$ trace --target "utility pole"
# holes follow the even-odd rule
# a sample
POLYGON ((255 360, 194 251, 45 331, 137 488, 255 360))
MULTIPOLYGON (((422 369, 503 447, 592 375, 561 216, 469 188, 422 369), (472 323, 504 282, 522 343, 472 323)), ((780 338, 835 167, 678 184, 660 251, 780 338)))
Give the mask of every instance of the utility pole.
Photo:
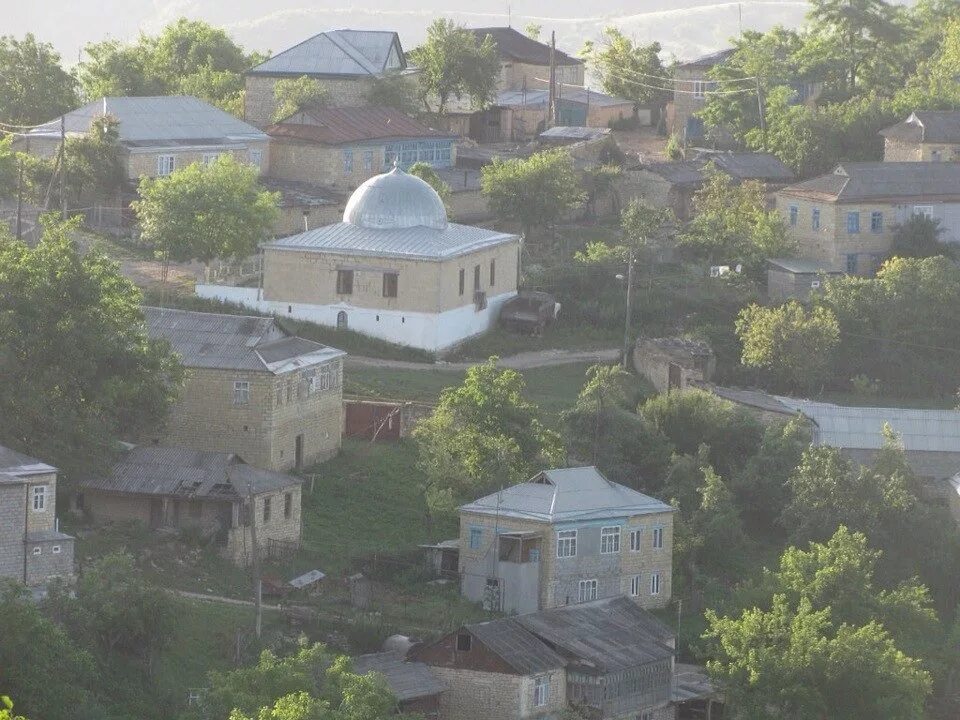
POLYGON ((18 160, 17 191, 16 227, 16 237, 18 241, 22 239, 22 217, 23 195, 23 164, 22 160, 18 160))
POLYGON ((66 138, 65 123, 65 114, 61 116, 60 125, 60 137, 61 141, 60 148, 61 159, 60 168, 59 188, 62 220, 67 220, 67 209, 65 189, 66 163, 65 142, 66 138))
POLYGON ((632 295, 634 256, 634 251, 631 246, 628 252, 628 265, 626 279, 626 301, 625 324, 623 355, 621 365, 626 370, 628 366, 628 359, 631 342, 632 306, 632 295))
POLYGON ((551 31, 551 41, 549 59, 550 66, 549 71, 549 103, 547 128, 552 127, 556 124, 556 76, 555 53, 555 31, 551 31))
POLYGON ((253 557, 253 586, 256 618, 255 623, 255 633, 257 638, 261 638, 262 630, 262 584, 260 556, 256 524, 256 505, 252 490, 252 486, 248 484, 248 506, 249 510, 248 519, 250 524, 251 542, 253 557))

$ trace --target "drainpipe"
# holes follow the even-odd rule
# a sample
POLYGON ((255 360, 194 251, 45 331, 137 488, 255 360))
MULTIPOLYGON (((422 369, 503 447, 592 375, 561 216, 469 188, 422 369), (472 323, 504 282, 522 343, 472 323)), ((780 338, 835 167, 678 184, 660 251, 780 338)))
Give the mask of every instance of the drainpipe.
POLYGON ((23 584, 28 585, 28 560, 29 556, 28 551, 28 530, 29 508, 29 497, 30 487, 29 482, 25 482, 24 524, 23 539, 23 584))

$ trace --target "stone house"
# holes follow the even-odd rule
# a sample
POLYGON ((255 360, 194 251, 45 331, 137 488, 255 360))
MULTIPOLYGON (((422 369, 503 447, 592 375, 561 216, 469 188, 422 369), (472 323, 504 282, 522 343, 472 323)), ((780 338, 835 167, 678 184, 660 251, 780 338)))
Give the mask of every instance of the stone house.
POLYGON ((705 107, 708 91, 714 88, 716 83, 709 77, 709 73, 715 66, 724 62, 735 52, 735 48, 729 48, 711 53, 678 65, 674 69, 674 96, 667 109, 668 131, 678 136, 688 143, 695 144, 705 139, 705 130, 704 121, 696 115, 705 107))
MULTIPOLYGON (((104 97, 63 115, 67 138, 86 135, 95 120, 104 116, 110 116, 118 121, 119 142, 122 152, 121 160, 128 180, 135 184, 141 177, 165 176, 177 169, 198 162, 208 163, 225 154, 231 155, 238 161, 252 164, 264 172, 269 163, 269 137, 256 128, 200 99, 189 96, 164 96, 160 97, 104 97)), ((17 145, 26 152, 42 157, 52 157, 57 154, 60 143, 61 117, 30 129, 17 145)))
POLYGON ((715 369, 716 362, 714 354, 709 345, 705 341, 684 337, 672 337, 652 338, 640 337, 635 346, 633 356, 634 367, 638 373, 644 375, 660 393, 686 389, 691 386, 709 382, 715 369))
POLYGON ((791 299, 807 301, 812 293, 817 292, 828 278, 842 276, 842 272, 835 270, 828 270, 825 263, 821 261, 799 258, 768 259, 767 276, 767 295, 770 302, 781 303, 791 299))
POLYGON ((446 209, 436 192, 425 182, 396 168, 365 182, 352 195, 343 214, 343 222, 263 244, 264 262, 262 289, 208 285, 197 285, 197 295, 217 298, 272 313, 356 331, 393 342, 438 352, 489 329, 496 321, 501 305, 516 294, 519 240, 516 235, 448 222, 446 209))
POLYGON ((56 577, 72 580, 74 573, 74 538, 59 531, 56 507, 57 468, 6 447, 0 445, 0 578, 10 578, 29 586, 41 586, 56 577))
POLYGON ((235 453, 252 466, 274 470, 298 469, 330 457, 339 451, 342 425, 342 373, 343 351, 292 335, 273 318, 193 312, 149 307, 144 309, 149 337, 167 340, 187 370, 187 378, 178 400, 173 406, 162 441, 166 444, 206 451, 235 453))
MULTIPOLYGON (((497 85, 498 90, 521 90, 543 89, 549 87, 551 45, 533 39, 511 27, 471 28, 479 43, 488 36, 492 37, 499 54, 501 69, 497 85)), ((556 49, 553 56, 556 70, 555 79, 559 88, 564 85, 583 86, 585 65, 583 60, 556 49)))
POLYGON ((270 176, 277 179, 307 182, 339 189, 353 190, 367 180, 390 169, 396 163, 405 170, 420 160, 436 168, 452 168, 456 162, 455 137, 449 133, 435 130, 393 108, 385 107, 317 107, 300 111, 265 129, 271 140, 270 176))
POLYGON ((405 78, 409 75, 404 52, 396 32, 342 29, 319 33, 251 68, 245 74, 244 119, 259 128, 272 124, 277 105, 274 88, 278 80, 306 76, 317 80, 327 92, 327 104, 334 106, 363 106, 367 104, 368 95, 376 79, 399 74, 405 78))
POLYGON ((642 718, 646 720, 667 720, 675 717, 671 698, 675 640, 674 632, 627 598, 612 598, 464 626, 431 644, 413 648, 408 657, 429 666, 448 688, 441 696, 441 716, 453 720, 504 720, 520 718, 555 718, 572 708, 591 720, 642 718))
POLYGON ((121 455, 107 475, 81 480, 78 505, 98 523, 137 521, 153 529, 169 528, 193 530, 209 537, 222 555, 240 564, 247 564, 253 560, 253 524, 256 529, 256 541, 261 556, 276 556, 299 547, 301 536, 301 482, 299 478, 250 466, 233 453, 198 451, 182 447, 150 446, 130 447, 121 455))
POLYGON ((960 111, 952 111, 916 111, 903 121, 880 131, 879 134, 884 137, 884 162, 927 162, 960 161, 960 111))
POLYGON ((498 611, 523 613, 624 595, 644 608, 658 608, 669 604, 672 585, 673 506, 608 480, 594 466, 544 471, 533 478, 460 507, 459 568, 462 595, 498 611))
POLYGON ((832 172, 782 188, 776 194, 776 206, 788 227, 788 232, 799 242, 799 256, 824 263, 828 269, 859 275, 870 275, 877 269, 889 252, 895 227, 917 213, 938 220, 943 231, 941 239, 951 243, 960 243, 960 163, 898 162, 857 162, 840 164, 832 172))

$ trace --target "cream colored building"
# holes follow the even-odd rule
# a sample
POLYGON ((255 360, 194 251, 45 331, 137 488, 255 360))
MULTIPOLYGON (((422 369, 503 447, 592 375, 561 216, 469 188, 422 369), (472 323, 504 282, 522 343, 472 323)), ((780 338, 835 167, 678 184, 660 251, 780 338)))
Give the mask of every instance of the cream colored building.
MULTIPOLYGON (((512 27, 487 27, 471 29, 478 41, 482 43, 487 36, 492 37, 498 51, 501 68, 497 86, 500 91, 506 90, 541 89, 549 87, 550 60, 550 45, 530 38, 512 27)), ((584 86, 584 61, 557 49, 554 54, 556 72, 556 82, 560 85, 584 86)))
POLYGON ((238 303, 263 311, 353 330, 392 342, 439 352, 490 328, 496 322, 501 305, 517 292, 519 239, 516 235, 448 222, 443 202, 427 183, 397 168, 365 182, 354 192, 345 209, 342 222, 264 244, 263 289, 199 284, 197 295, 238 303))
POLYGON ((398 74, 409 77, 405 56, 397 33, 390 31, 375 31, 342 29, 319 33, 255 66, 245 73, 244 118, 257 127, 265 127, 273 123, 277 105, 274 88, 278 80, 309 77, 319 82, 326 92, 326 103, 332 106, 363 106, 368 104, 368 95, 376 79, 398 74))
POLYGON ((462 595, 498 611, 523 613, 618 596, 628 596, 644 608, 658 608, 669 604, 672 589, 673 507, 661 501, 607 480, 595 467, 580 467, 545 471, 527 481, 460 507, 459 567, 462 595))
POLYGON ((233 453, 255 467, 273 470, 299 469, 332 456, 339 451, 342 427, 342 363, 345 352, 289 334, 274 318, 214 314, 148 307, 144 309, 149 337, 168 340, 187 370, 187 380, 172 410, 162 440, 166 444, 206 451, 233 453))
POLYGON ((916 111, 903 121, 880 131, 880 135, 884 136, 884 160, 890 162, 929 162, 960 161, 960 111, 916 111))
MULTIPOLYGON (((189 96, 164 96, 160 97, 105 97, 63 115, 67 138, 87 135, 95 119, 108 115, 118 122, 119 141, 122 151, 121 159, 128 180, 135 182, 142 177, 166 176, 176 170, 197 162, 210 163, 221 155, 229 155, 264 172, 269 165, 269 137, 258 129, 197 98, 189 96)), ((40 157, 53 157, 59 152, 61 119, 57 118, 30 130, 18 143, 20 149, 40 157)))

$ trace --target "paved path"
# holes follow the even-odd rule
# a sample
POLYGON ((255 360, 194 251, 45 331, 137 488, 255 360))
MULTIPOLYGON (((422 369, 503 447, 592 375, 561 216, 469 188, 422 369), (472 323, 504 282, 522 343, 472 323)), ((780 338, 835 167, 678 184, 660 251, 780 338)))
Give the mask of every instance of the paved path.
MULTIPOLYGON (((175 594, 185 598, 209 602, 246 607, 254 607, 254 601, 241 600, 218 595, 212 595, 181 590, 170 590, 175 594)), ((280 605, 262 603, 262 610, 281 611, 280 605)))
MULTIPOLYGON (((554 349, 550 350, 523 352, 509 357, 500 358, 498 366, 519 370, 541 367, 547 367, 575 363, 615 362, 619 360, 621 351, 617 349, 585 350, 566 350, 554 349)), ((466 370, 481 361, 465 362, 445 362, 425 363, 348 355, 346 364, 358 367, 374 367, 420 371, 439 370, 450 370, 455 371, 466 370)))

